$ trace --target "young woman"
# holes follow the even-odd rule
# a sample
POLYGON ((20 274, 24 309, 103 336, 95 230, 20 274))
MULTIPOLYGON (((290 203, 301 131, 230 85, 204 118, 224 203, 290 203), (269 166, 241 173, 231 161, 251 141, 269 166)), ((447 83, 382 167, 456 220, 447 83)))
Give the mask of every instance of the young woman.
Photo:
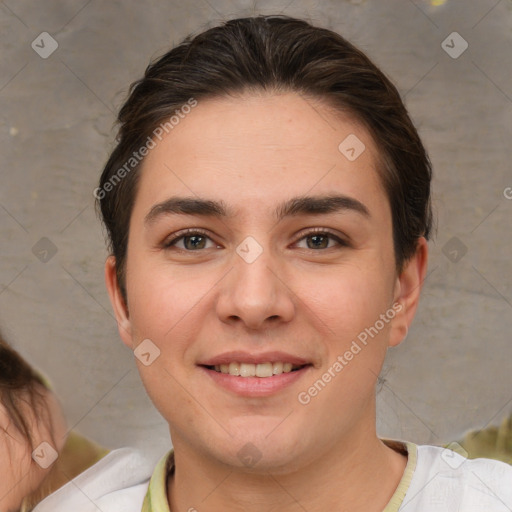
MULTIPOLYGON (((148 67, 143 78, 134 84, 119 117, 119 138, 95 192, 112 246, 104 274, 123 342, 133 349, 147 393, 168 423, 174 449, 162 459, 148 484, 122 488, 122 478, 139 470, 121 471, 108 490, 94 503, 103 510, 187 511, 425 511, 470 510, 503 511, 512 509, 512 467, 486 458, 470 461, 453 452, 405 441, 380 439, 376 433, 375 387, 388 347, 400 344, 413 320, 427 266, 427 242, 431 228, 430 187, 432 166, 395 87, 363 53, 337 34, 296 19, 276 15, 232 20, 184 41, 148 67)), ((37 510, 57 510, 58 499, 37 510)))

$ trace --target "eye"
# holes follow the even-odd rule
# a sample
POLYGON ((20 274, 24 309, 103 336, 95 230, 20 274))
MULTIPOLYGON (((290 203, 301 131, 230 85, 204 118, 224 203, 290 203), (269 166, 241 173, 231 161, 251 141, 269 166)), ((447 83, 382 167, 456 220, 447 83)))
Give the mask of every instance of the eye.
POLYGON ((162 247, 166 248, 175 247, 180 250, 189 252, 196 251, 203 249, 213 248, 215 247, 220 248, 204 231, 196 229, 189 229, 187 230, 178 232, 164 242, 162 247))
POLYGON ((344 247, 348 245, 348 243, 338 236, 322 228, 307 232, 301 236, 296 243, 300 248, 299 242, 306 241, 306 246, 303 245, 301 248, 312 249, 329 249, 338 246, 344 247))

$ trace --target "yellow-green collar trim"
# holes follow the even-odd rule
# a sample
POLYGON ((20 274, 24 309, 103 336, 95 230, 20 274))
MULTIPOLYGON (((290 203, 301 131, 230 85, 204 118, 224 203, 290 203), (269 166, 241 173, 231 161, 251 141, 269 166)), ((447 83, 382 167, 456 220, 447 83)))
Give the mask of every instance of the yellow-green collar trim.
MULTIPOLYGON (((142 512, 170 512, 167 496, 167 476, 174 466, 174 452, 172 450, 163 457, 159 461, 152 475, 142 508, 142 512)), ((398 512, 410 485, 417 463, 417 446, 413 443, 402 441, 383 439, 382 440, 386 445, 400 452, 407 453, 408 458, 405 470, 397 488, 383 512, 398 512)))
POLYGON ((173 467, 174 461, 174 456, 173 449, 161 458, 156 467, 151 478, 147 492, 143 503, 142 512, 170 512, 167 496, 167 478, 169 469, 173 467))
POLYGON ((413 443, 405 441, 382 439, 383 442, 388 446, 398 451, 406 451, 408 459, 405 470, 399 483, 389 502, 383 512, 398 512, 408 490, 417 465, 417 445, 413 443))

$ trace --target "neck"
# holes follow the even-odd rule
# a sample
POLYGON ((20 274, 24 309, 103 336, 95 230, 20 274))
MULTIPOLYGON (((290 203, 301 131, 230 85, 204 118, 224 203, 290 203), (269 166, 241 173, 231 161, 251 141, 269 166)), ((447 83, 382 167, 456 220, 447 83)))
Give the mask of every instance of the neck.
POLYGON ((237 468, 206 459, 186 446, 175 445, 175 472, 168 480, 168 496, 171 512, 182 510, 218 510, 254 512, 258 511, 302 512, 306 510, 310 512, 332 510, 357 512, 382 511, 389 501, 399 483, 405 469, 407 458, 391 449, 378 439, 375 432, 359 431, 354 435, 346 436, 334 447, 330 447, 322 453, 315 453, 315 458, 309 463, 286 472, 257 474, 244 472, 237 468))

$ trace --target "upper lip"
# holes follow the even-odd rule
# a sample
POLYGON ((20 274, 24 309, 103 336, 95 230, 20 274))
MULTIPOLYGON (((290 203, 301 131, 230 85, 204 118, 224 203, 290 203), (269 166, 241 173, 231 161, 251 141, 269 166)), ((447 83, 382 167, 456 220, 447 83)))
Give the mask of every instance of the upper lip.
POLYGON ((310 361, 294 355, 279 351, 265 352, 256 354, 242 351, 230 351, 199 362, 198 364, 204 366, 214 366, 224 364, 228 364, 232 362, 260 364, 260 363, 277 362, 290 363, 294 365, 303 365, 310 364, 310 361))

